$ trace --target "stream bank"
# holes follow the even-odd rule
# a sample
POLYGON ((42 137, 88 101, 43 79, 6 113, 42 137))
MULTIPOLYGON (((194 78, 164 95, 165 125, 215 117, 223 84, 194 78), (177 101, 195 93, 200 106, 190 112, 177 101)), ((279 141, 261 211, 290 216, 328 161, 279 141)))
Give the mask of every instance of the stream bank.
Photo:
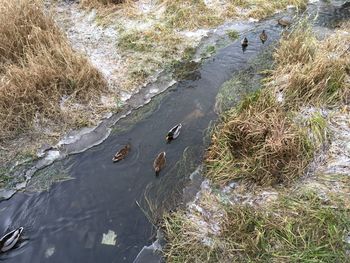
MULTIPOLYGON (((27 230, 25 234, 30 239, 20 244, 16 250, 3 256, 10 262, 27 262, 29 258, 34 262, 59 262, 71 260, 89 262, 103 261, 110 262, 132 262, 143 246, 152 243, 153 226, 135 201, 141 204, 145 201, 145 189, 150 195, 149 199, 155 208, 159 207, 160 211, 171 209, 174 203, 171 196, 181 196, 183 187, 187 184, 188 178, 201 162, 201 155, 204 150, 203 136, 212 120, 218 118, 213 108, 219 88, 236 73, 244 69, 249 70, 249 62, 253 61, 262 51, 270 49, 282 30, 276 23, 277 17, 257 24, 243 22, 244 29, 240 32, 251 40, 249 47, 243 54, 239 41, 231 41, 227 46, 217 50, 215 54, 182 80, 154 98, 146 105, 129 113, 127 117, 119 120, 116 126, 110 126, 109 136, 104 138, 102 143, 84 151, 71 150, 80 154, 66 156, 40 172, 49 176, 63 172, 59 177, 72 179, 46 187, 40 186, 39 190, 49 190, 45 192, 37 192, 37 186, 32 185, 33 192, 18 193, 9 200, 0 203, 2 214, 0 225, 2 229, 12 228, 16 225, 24 225, 27 230), (167 150, 169 159, 166 168, 159 178, 155 178, 152 169, 152 162, 157 153, 162 150, 167 150), (180 138, 169 145, 164 144, 164 133, 177 122, 183 122, 184 127, 180 138), (131 155, 123 162, 114 165, 110 159, 118 148, 130 141, 132 145, 131 155), (258 36, 263 29, 269 30, 269 42, 262 46, 258 36)), ((35 174, 30 182, 35 184, 35 174)), ((84 150, 86 146, 81 145, 79 149, 84 150)))
MULTIPOLYGON (((212 142, 206 153, 203 176, 206 177, 194 199, 184 208, 166 215, 163 226, 166 244, 163 250, 167 262, 311 262, 348 262, 350 226, 349 191, 349 140, 347 136, 350 126, 348 121, 349 107, 350 78, 349 74, 350 56, 347 44, 349 40, 348 24, 350 16, 347 10, 337 19, 328 15, 309 20, 310 26, 303 19, 293 29, 292 33, 283 36, 274 54, 275 66, 263 83, 264 89, 247 97, 237 106, 224 112, 212 135, 212 142)), ((237 82, 234 77, 225 87, 235 87, 237 82)))

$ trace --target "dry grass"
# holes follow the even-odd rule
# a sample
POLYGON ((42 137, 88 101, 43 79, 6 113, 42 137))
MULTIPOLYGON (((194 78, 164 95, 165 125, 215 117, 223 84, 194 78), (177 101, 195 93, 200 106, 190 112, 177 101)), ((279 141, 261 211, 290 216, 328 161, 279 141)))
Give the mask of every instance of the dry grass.
POLYGON ((348 48, 348 44, 350 41, 350 34, 342 32, 336 33, 324 40, 318 41, 304 22, 281 40, 280 46, 275 54, 275 58, 277 63, 277 68, 275 69, 271 78, 273 80, 270 84, 284 93, 286 98, 286 103, 289 107, 293 107, 308 104, 316 106, 325 104, 330 105, 347 97, 350 89, 349 84, 346 80, 349 76, 350 66, 350 54, 348 48), (283 78, 285 80, 283 85, 278 85, 278 80, 283 78))
POLYGON ((162 1, 166 6, 165 16, 166 18, 166 22, 170 27, 180 29, 184 29, 193 30, 199 28, 211 28, 219 25, 225 21, 218 13, 211 9, 207 7, 203 0, 198 0, 194 1, 190 0, 166 0, 162 1))
POLYGON ((84 6, 95 7, 97 7, 103 5, 112 5, 125 3, 128 0, 83 0, 79 2, 84 6))
POLYGON ((69 118, 64 118, 60 105, 61 96, 68 96, 72 103, 86 104, 98 99, 102 93, 106 91, 106 83, 100 73, 90 65, 86 58, 74 52, 63 34, 62 34, 49 16, 44 14, 42 5, 40 1, 31 1, 27 0, 11 1, 0 0, 0 72, 1 76, 0 87, 0 124, 2 128, 0 132, 0 140, 11 139, 24 132, 33 128, 34 124, 40 120, 47 119, 58 122, 67 120, 72 126, 76 120, 73 113, 69 118))
POLYGON ((248 205, 225 205, 221 204, 222 216, 219 223, 221 230, 219 234, 210 235, 203 239, 194 223, 189 215, 183 212, 177 212, 165 218, 164 226, 167 243, 165 250, 167 262, 305 262, 347 262, 346 250, 349 249, 349 245, 343 241, 348 233, 350 225, 350 212, 340 200, 335 203, 327 203, 316 195, 312 193, 285 195, 271 205, 258 208, 254 208, 248 205))
POLYGON ((258 19, 266 18, 267 17, 273 15, 276 11, 280 10, 284 10, 287 6, 292 5, 301 10, 305 9, 308 2, 308 0, 250 0, 252 1, 248 1, 250 9, 248 16, 251 17, 258 19))
POLYGON ((304 9, 308 1, 306 0, 275 0, 271 1, 263 0, 251 0, 247 1, 237 0, 228 0, 216 5, 208 5, 202 0, 190 1, 192 0, 177 0, 173 1, 167 0, 158 1, 166 5, 166 10, 165 15, 167 23, 172 27, 182 29, 194 30, 200 28, 212 28, 224 22, 228 18, 243 16, 261 19, 270 16, 277 11, 285 9, 288 5, 292 5, 299 9, 304 9), (245 9, 244 13, 242 14, 241 8, 245 9))
POLYGON ((271 93, 266 90, 256 93, 244 100, 239 107, 228 112, 224 116, 221 122, 216 128, 212 137, 212 143, 207 152, 206 157, 206 164, 208 169, 207 176, 217 183, 224 184, 235 179, 242 179, 255 182, 260 185, 272 185, 278 183, 288 183, 301 176, 311 157, 311 147, 307 139, 306 132, 295 124, 280 105, 275 100, 271 93))

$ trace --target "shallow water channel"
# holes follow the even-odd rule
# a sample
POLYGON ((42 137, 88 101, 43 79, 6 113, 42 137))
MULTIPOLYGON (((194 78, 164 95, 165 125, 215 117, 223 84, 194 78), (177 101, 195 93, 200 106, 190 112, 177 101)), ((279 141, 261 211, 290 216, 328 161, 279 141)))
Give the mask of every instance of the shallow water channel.
POLYGON ((246 28, 244 35, 249 39, 249 45, 246 51, 242 52, 240 40, 233 41, 203 62, 195 72, 157 96, 148 104, 140 108, 116 124, 112 133, 103 143, 81 153, 69 156, 45 169, 45 173, 63 173, 72 179, 56 183, 48 191, 16 193, 11 199, 0 203, 0 227, 1 233, 18 226, 25 226, 25 240, 15 249, 0 257, 7 262, 59 262, 132 262, 143 247, 153 242, 155 230, 147 217, 148 211, 145 196, 154 207, 171 207, 179 198, 189 176, 201 162, 206 132, 212 121, 218 119, 214 109, 215 101, 220 87, 236 73, 249 67, 249 62, 265 50, 272 49, 282 30, 274 18, 246 28), (154 158, 161 151, 167 151, 167 167, 156 177, 152 167, 154 158), (118 163, 111 162, 112 157, 119 148, 130 141, 132 150, 125 160, 118 163), (180 121, 183 125, 182 131, 178 139, 169 144, 165 144, 165 135, 168 130, 180 121), (115 245, 102 244, 103 234, 115 232, 115 245), (263 28, 268 32, 269 40, 263 45, 258 36, 263 28))

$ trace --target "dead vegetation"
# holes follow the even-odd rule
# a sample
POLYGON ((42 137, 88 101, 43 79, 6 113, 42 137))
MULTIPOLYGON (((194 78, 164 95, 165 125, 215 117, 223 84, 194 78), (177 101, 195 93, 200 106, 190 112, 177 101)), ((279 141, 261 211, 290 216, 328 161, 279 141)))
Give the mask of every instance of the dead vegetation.
POLYGON ((283 37, 274 57, 277 65, 269 78, 265 80, 267 88, 263 91, 252 95, 244 100, 240 106, 224 114, 220 124, 216 128, 213 134, 212 143, 206 155, 206 161, 208 170, 207 176, 215 182, 224 184, 234 179, 242 179, 252 181, 261 185, 272 185, 276 183, 288 183, 303 175, 305 168, 313 156, 313 152, 319 148, 326 139, 325 131, 326 127, 322 116, 310 116, 306 123, 296 123, 296 113, 289 112, 302 106, 332 105, 347 97, 349 93, 349 85, 346 80, 350 59, 347 44, 350 40, 349 35, 339 32, 321 41, 317 40, 307 23, 303 20, 291 33, 283 37), (283 93, 284 101, 278 103, 275 97, 275 93, 283 93))
MULTIPOLYGON (((119 4, 112 4, 108 1, 96 0, 85 0, 80 3, 84 8, 97 8, 96 22, 100 25, 117 25, 120 33, 118 37, 118 51, 123 58, 123 70, 121 85, 126 90, 130 91, 145 84, 158 72, 163 68, 171 66, 174 61, 180 60, 185 49, 197 45, 199 38, 196 34, 185 36, 188 31, 194 31, 200 29, 209 29, 214 28, 232 18, 264 18, 276 12, 284 9, 289 5, 294 5, 298 8, 304 8, 307 0, 288 0, 278 1, 256 0, 245 1, 237 0, 213 1, 193 0, 177 0, 173 1, 167 0, 150 1, 142 0, 137 1, 127 0, 119 4)), ((237 34, 229 34, 234 39, 238 38, 237 34)))
POLYGON ((215 10, 211 9, 201 0, 197 1, 185 0, 166 0, 162 3, 166 5, 165 14, 165 18, 166 22, 170 27, 178 29, 185 29, 192 30, 200 28, 211 28, 216 26, 224 22, 224 18, 219 16, 221 15, 215 10))
POLYGON ((48 15, 44 14, 42 5, 40 1, 31 1, 27 0, 11 1, 0 0, 0 72, 1 76, 0 85, 0 124, 1 128, 0 137, 1 142, 11 139, 29 130, 36 128, 40 122, 50 120, 50 127, 55 123, 64 123, 65 127, 75 127, 89 122, 88 116, 82 119, 83 112, 76 110, 76 114, 72 111, 64 112, 59 105, 64 96, 71 104, 87 105, 93 101, 99 100, 101 95, 107 90, 106 82, 100 73, 90 65, 86 58, 74 52, 67 40, 48 15))
POLYGON ((257 92, 243 100, 239 107, 228 112, 224 116, 220 125, 216 127, 212 137, 212 143, 207 152, 206 159, 206 163, 208 170, 207 176, 217 183, 224 184, 235 179, 242 179, 255 182, 259 185, 272 185, 278 183, 289 183, 302 175, 305 168, 312 156, 311 152, 311 147, 304 130, 294 124, 293 120, 275 100, 274 96, 266 90, 261 92, 257 92))
POLYGON ((95 7, 97 7, 103 5, 107 5, 120 4, 124 3, 129 0, 83 0, 79 2, 84 6, 95 7))
POLYGON ((278 66, 272 73, 270 85, 284 94, 285 98, 285 104, 289 107, 298 107, 306 104, 315 106, 324 105, 331 105, 348 98, 350 87, 347 81, 350 62, 350 54, 348 48, 348 44, 350 41, 350 35, 341 30, 324 40, 317 40, 304 20, 297 28, 287 35, 281 41, 280 46, 275 54, 275 59, 278 66))
POLYGON ((255 0, 251 0, 253 1, 248 1, 248 7, 250 10, 248 14, 248 16, 253 18, 260 19, 273 15, 276 11, 280 10, 284 10, 286 8, 291 5, 295 7, 299 10, 303 10, 307 7, 308 0, 255 0))
POLYGON ((164 227, 168 243, 165 248, 166 262, 277 262, 347 262, 348 257, 346 252, 350 245, 343 241, 347 237, 350 224, 350 215, 349 210, 343 202, 339 201, 335 203, 325 201, 312 192, 300 192, 289 195, 284 194, 276 201, 269 205, 256 208, 248 205, 231 204, 227 205, 219 201, 214 197, 206 201, 208 206, 215 206, 220 207, 222 215, 217 223, 220 227, 219 234, 212 234, 207 231, 205 236, 201 235, 205 228, 205 224, 194 224, 190 215, 183 212, 176 212, 169 217, 165 217, 164 227))

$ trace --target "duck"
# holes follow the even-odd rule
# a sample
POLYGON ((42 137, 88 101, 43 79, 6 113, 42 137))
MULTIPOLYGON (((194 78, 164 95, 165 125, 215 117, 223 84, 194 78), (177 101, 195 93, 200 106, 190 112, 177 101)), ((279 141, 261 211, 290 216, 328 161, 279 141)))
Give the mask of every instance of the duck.
POLYGON ((260 35, 259 34, 260 39, 264 45, 265 41, 266 42, 268 37, 264 29, 260 35))
POLYGON ((117 162, 124 159, 126 157, 130 150, 130 144, 128 144, 126 145, 116 153, 112 159, 113 162, 117 162))
POLYGON ((248 39, 245 37, 241 42, 243 53, 245 51, 248 45, 248 39))
POLYGON ((164 168, 166 161, 166 153, 164 152, 160 152, 162 153, 159 153, 157 157, 155 159, 153 165, 154 171, 155 169, 156 176, 158 176, 161 169, 164 168))
POLYGON ((0 252, 5 252, 13 248, 17 243, 24 229, 23 227, 20 227, 4 235, 0 240, 0 252))
POLYGON ((178 137, 180 133, 181 127, 182 129, 182 124, 180 124, 182 123, 178 124, 169 130, 168 135, 167 133, 166 139, 167 143, 171 143, 170 142, 178 137))
POLYGON ((279 25, 283 26, 281 27, 286 27, 291 25, 291 20, 287 18, 279 18, 277 21, 279 25))

